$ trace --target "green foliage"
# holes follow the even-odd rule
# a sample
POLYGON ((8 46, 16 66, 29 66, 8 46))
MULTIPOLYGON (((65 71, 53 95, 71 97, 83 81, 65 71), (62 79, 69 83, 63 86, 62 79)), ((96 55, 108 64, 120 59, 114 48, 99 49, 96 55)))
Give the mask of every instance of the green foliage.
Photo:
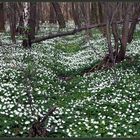
MULTIPOLYGON (((127 54, 130 58, 117 65, 114 69, 99 71, 90 74, 86 76, 82 76, 83 73, 100 62, 101 56, 104 56, 106 49, 106 44, 104 39, 100 35, 98 30, 93 31, 93 36, 95 40, 88 42, 84 41, 83 32, 74 38, 70 36, 65 38, 50 40, 33 46, 32 50, 25 50, 19 47, 13 52, 7 52, 7 54, 3 56, 3 61, 7 63, 7 67, 3 66, 0 70, 0 122, 1 120, 0 129, 0 136, 7 136, 5 137, 17 136, 26 137, 29 129, 39 114, 41 116, 47 113, 48 109, 53 106, 57 106, 57 110, 48 120, 45 127, 48 129, 53 125, 55 126, 54 132, 50 133, 49 137, 127 137, 140 136, 140 127, 139 123, 140 119, 140 103, 139 105, 140 97, 139 95, 140 91, 140 73, 139 40, 136 40, 128 46, 127 54), (29 103, 29 99, 27 93, 27 86, 30 86, 33 101, 32 108, 29 103), (95 53, 95 49, 100 53, 100 57, 95 53), (82 41, 84 44, 80 45, 82 41), (31 113, 33 109, 34 114, 31 113), (12 63, 16 61, 16 64, 12 63)), ((4 41, 8 38, 4 34, 4 41)))
POLYGON ((56 47, 56 49, 58 49, 66 53, 75 53, 79 51, 80 50, 80 46, 79 46, 76 44, 65 44, 67 45, 62 44, 58 44, 54 47, 56 47))

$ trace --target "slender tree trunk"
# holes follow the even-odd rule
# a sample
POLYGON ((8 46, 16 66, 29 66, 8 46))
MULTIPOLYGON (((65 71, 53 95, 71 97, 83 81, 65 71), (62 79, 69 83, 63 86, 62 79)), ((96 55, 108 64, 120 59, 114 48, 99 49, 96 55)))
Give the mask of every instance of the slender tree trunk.
POLYGON ((119 17, 121 21, 123 19, 122 14, 122 3, 121 1, 119 12, 119 17))
POLYGON ((120 40, 118 29, 117 22, 118 14, 118 10, 120 6, 120 3, 112 3, 111 6, 111 12, 109 13, 113 13, 111 15, 111 20, 110 18, 111 22, 110 20, 112 28, 112 32, 114 39, 115 46, 114 47, 115 51, 113 53, 115 63, 118 55, 119 42, 120 40))
POLYGON ((90 17, 90 22, 91 24, 96 23, 97 23, 97 18, 96 20, 97 14, 97 10, 96 3, 94 2, 91 3, 90 17))
POLYGON ((140 14, 140 5, 138 4, 139 5, 135 7, 134 15, 132 15, 132 20, 133 20, 130 27, 128 35, 128 43, 132 43, 131 42, 133 38, 134 30, 135 32, 136 24, 138 23, 138 19, 140 14))
POLYGON ((28 23, 29 29, 29 35, 31 40, 35 38, 35 34, 36 20, 36 2, 30 2, 30 14, 28 23))
MULTIPOLYGON (((86 26, 90 24, 90 15, 89 17, 90 9, 90 5, 88 4, 91 4, 86 2, 81 4, 80 5, 80 11, 81 9, 80 13, 81 13, 84 25, 86 26)), ((88 28, 85 32, 85 38, 87 42, 92 36, 92 33, 90 29, 89 31, 88 28)))
POLYGON ((10 2, 9 4, 8 2, 8 12, 9 20, 10 28, 11 38, 13 43, 16 43, 16 37, 15 39, 16 33, 16 7, 14 2, 10 2))
POLYGON ((57 24, 55 23, 57 23, 56 19, 56 15, 53 7, 51 3, 50 5, 50 10, 49 23, 57 24))
POLYGON ((65 28, 66 26, 64 17, 61 10, 60 6, 58 2, 53 2, 51 3, 55 11, 56 17, 59 24, 59 28, 65 28))
POLYGON ((31 47, 31 40, 35 39, 35 35, 36 21, 36 2, 30 2, 30 7, 29 5, 30 8, 29 13, 28 26, 28 30, 26 30, 24 34, 25 34, 25 39, 23 39, 22 45, 26 48, 31 47))
POLYGON ((128 4, 127 11, 126 9, 124 20, 122 31, 121 48, 120 46, 120 48, 118 56, 118 61, 120 61, 124 60, 126 51, 126 48, 128 40, 129 25, 129 21, 130 15, 129 14, 131 11, 130 12, 131 4, 132 3, 128 4))
MULTIPOLYGON (((103 4, 99 2, 98 3, 98 13, 99 11, 98 19, 99 23, 103 23, 104 21, 104 4, 103 4)), ((98 29, 100 29, 100 30, 103 34, 103 36, 106 36, 106 29, 108 28, 102 27, 98 29)))
POLYGON ((18 2, 17 5, 17 11, 19 19, 18 25, 16 29, 16 32, 20 34, 23 34, 24 30, 24 16, 23 18, 24 11, 23 4, 20 2, 18 2))
POLYGON ((79 17, 77 10, 78 10, 77 7, 78 9, 77 3, 73 3, 73 1, 71 5, 72 7, 72 16, 74 20, 75 26, 78 26, 80 29, 81 25, 79 17))
POLYGON ((85 22, 85 20, 87 21, 87 16, 86 11, 87 13, 86 8, 85 4, 87 3, 83 2, 81 3, 80 4, 80 14, 82 18, 85 22), (83 19, 83 18, 84 18, 84 19, 83 19), (86 18, 86 19, 85 19, 85 18, 86 18))
POLYGON ((19 24, 17 28, 17 32, 20 34, 23 34, 24 30, 24 24, 23 15, 21 15, 19 19, 19 24))
POLYGON ((41 17, 41 11, 42 9, 41 2, 38 3, 37 1, 36 6, 36 25, 35 32, 37 33, 39 29, 39 25, 41 21, 42 24, 41 17))
POLYGON ((109 3, 106 3, 105 6, 106 20, 106 35, 108 47, 109 55, 109 61, 111 62, 112 66, 115 64, 114 59, 113 53, 113 49, 111 39, 111 27, 110 29, 111 25, 111 21, 112 15, 109 3))
POLYGON ((115 44, 114 49, 115 47, 115 54, 117 57, 118 53, 119 41, 119 37, 117 24, 116 21, 112 24, 112 31, 114 39, 115 44))
POLYGON ((69 13, 69 6, 67 1, 65 4, 65 9, 66 15, 65 13, 66 19, 67 22, 69 20, 69 16, 68 11, 69 13))
POLYGON ((5 30, 5 25, 4 12, 4 5, 1 1, 0 6, 0 32, 6 31, 5 30))

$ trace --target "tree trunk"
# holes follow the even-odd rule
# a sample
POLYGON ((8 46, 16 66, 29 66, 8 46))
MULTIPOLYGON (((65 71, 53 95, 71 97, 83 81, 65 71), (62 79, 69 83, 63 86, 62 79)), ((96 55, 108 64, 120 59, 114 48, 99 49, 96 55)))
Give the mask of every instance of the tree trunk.
POLYGON ((49 22, 51 24, 56 24, 57 20, 56 22, 56 15, 53 7, 51 3, 50 5, 50 9, 49 22))
POLYGON ((130 27, 128 35, 128 43, 132 43, 131 42, 133 38, 133 36, 136 26, 137 22, 138 24, 138 20, 140 13, 139 14, 140 10, 140 6, 139 3, 137 7, 134 8, 136 8, 134 12, 134 15, 132 15, 132 20, 133 20, 130 27))
POLYGON ((4 6, 2 2, 0 4, 0 32, 6 31, 5 30, 5 25, 4 12, 4 6))
POLYGON ((14 2, 10 2, 8 5, 8 12, 9 20, 10 28, 11 38, 13 43, 16 43, 16 37, 15 39, 16 33, 16 7, 14 2))
POLYGON ((75 11, 79 9, 76 9, 79 7, 76 5, 77 3, 76 4, 72 2, 72 6, 71 4, 72 8, 72 16, 74 20, 75 26, 78 26, 80 29, 81 25, 78 13, 75 11))
POLYGON ((115 53, 116 57, 118 54, 119 41, 119 37, 117 24, 115 20, 115 23, 112 24, 112 31, 114 39, 115 47, 114 45, 115 53))
POLYGON ((130 11, 131 5, 131 3, 129 3, 127 9, 125 13, 124 21, 122 29, 122 34, 121 45, 118 56, 118 60, 119 62, 123 60, 124 60, 126 51, 126 48, 128 40, 129 25, 129 21, 130 15, 128 14, 132 11, 130 11))
MULTIPOLYGON (((104 21, 104 8, 103 10, 104 6, 103 5, 105 4, 101 4, 99 1, 98 3, 98 13, 99 11, 98 19, 99 23, 103 23, 104 21)), ((104 27, 99 28, 100 30, 103 34, 103 36, 106 36, 106 28, 104 27)))
POLYGON ((36 2, 30 2, 30 14, 28 23, 29 31, 29 35, 31 40, 35 38, 35 34, 36 20, 36 2))
POLYGON ((65 4, 65 8, 64 6, 65 10, 65 11, 66 21, 70 20, 69 19, 69 6, 67 1, 65 4))
POLYGON ((19 20, 18 27, 17 25, 16 32, 22 35, 24 32, 24 16, 23 18, 24 11, 23 4, 20 2, 18 2, 17 5, 17 9, 19 20))
POLYGON ((80 14, 82 18, 80 19, 84 19, 82 20, 87 21, 87 16, 88 12, 86 15, 87 10, 86 12, 86 5, 85 4, 87 3, 83 2, 81 3, 80 4, 80 14))
POLYGON ((120 6, 120 3, 115 3, 117 4, 113 3, 112 3, 111 7, 111 11, 114 11, 109 13, 112 13, 111 17, 110 21, 111 19, 112 31, 112 32, 114 39, 115 46, 114 47, 115 51, 113 53, 115 61, 116 62, 118 54, 119 43, 120 39, 118 29, 117 22, 118 14, 118 10, 120 6))
POLYGON ((35 35, 36 21, 36 2, 30 2, 30 9, 28 23, 28 28, 29 29, 25 30, 24 37, 25 35, 25 39, 23 39, 22 45, 24 45, 22 46, 26 48, 31 47, 32 43, 31 45, 31 40, 35 39, 35 35))
POLYGON ((58 2, 51 2, 52 5, 55 11, 56 17, 59 24, 59 28, 65 28, 66 26, 64 17, 61 10, 60 6, 58 2))
POLYGON ((112 64, 113 67, 115 65, 113 53, 113 49, 111 41, 111 28, 110 30, 111 24, 111 20, 112 16, 111 13, 112 15, 109 3, 106 3, 105 6, 106 20, 106 35, 108 47, 109 55, 109 60, 107 60, 111 63, 109 64, 112 64))
POLYGON ((42 23, 41 18, 41 11, 42 9, 41 2, 37 2, 36 5, 36 24, 35 33, 37 33, 39 29, 39 24, 42 23))
POLYGON ((91 3, 90 17, 90 22, 91 24, 96 23, 97 23, 96 16, 97 18, 97 10, 96 3, 94 2, 91 3))

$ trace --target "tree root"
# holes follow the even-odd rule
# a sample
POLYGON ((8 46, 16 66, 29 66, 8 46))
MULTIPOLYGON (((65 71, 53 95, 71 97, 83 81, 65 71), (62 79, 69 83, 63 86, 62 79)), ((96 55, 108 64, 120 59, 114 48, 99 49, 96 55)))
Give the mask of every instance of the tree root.
POLYGON ((111 61, 109 57, 109 55, 106 55, 100 63, 89 69, 85 71, 84 72, 82 75, 86 76, 90 74, 91 73, 95 72, 96 71, 108 69, 112 68, 114 65, 111 61))

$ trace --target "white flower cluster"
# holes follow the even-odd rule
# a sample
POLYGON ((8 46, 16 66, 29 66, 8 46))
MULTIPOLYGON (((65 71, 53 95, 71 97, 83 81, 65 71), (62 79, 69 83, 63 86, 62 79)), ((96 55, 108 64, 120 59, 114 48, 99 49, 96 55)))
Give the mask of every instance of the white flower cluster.
MULTIPOLYGON (((0 98, 0 117, 1 123, 0 134, 5 136, 23 134, 28 131, 32 123, 37 117, 38 115, 42 116, 47 113, 48 109, 53 106, 57 106, 57 110, 54 112, 53 116, 49 117, 48 121, 46 125, 47 130, 50 130, 52 125, 55 127, 54 132, 61 132, 71 137, 121 137, 140 136, 139 128, 140 114, 140 95, 139 97, 140 89, 140 57, 136 56, 140 54, 140 41, 135 39, 132 43, 128 45, 127 51, 127 55, 131 56, 135 61, 131 63, 125 61, 120 64, 118 64, 116 68, 104 71, 99 71, 86 76, 74 76, 72 80, 66 82, 57 78, 60 76, 65 76, 69 71, 70 77, 75 70, 79 74, 84 69, 92 66, 104 56, 107 50, 105 40, 99 33, 93 35, 94 40, 89 40, 89 42, 83 42, 84 38, 83 33, 79 35, 59 38, 43 41, 42 43, 34 45, 31 50, 22 49, 20 46, 16 48, 10 48, 10 46, 5 46, 0 52, 0 98), (58 43, 64 45, 71 44, 80 45, 81 42, 84 43, 79 47, 79 50, 72 53, 66 52, 56 47, 58 43), (31 97, 32 103, 30 100, 31 97)), ((10 36, 2 34, 3 42, 8 42, 10 36)), ((45 30, 42 27, 40 32, 49 31, 49 29, 44 26, 45 30)), ((69 27, 73 27, 71 22, 69 27)), ((55 32, 56 27, 52 28, 55 32)))

